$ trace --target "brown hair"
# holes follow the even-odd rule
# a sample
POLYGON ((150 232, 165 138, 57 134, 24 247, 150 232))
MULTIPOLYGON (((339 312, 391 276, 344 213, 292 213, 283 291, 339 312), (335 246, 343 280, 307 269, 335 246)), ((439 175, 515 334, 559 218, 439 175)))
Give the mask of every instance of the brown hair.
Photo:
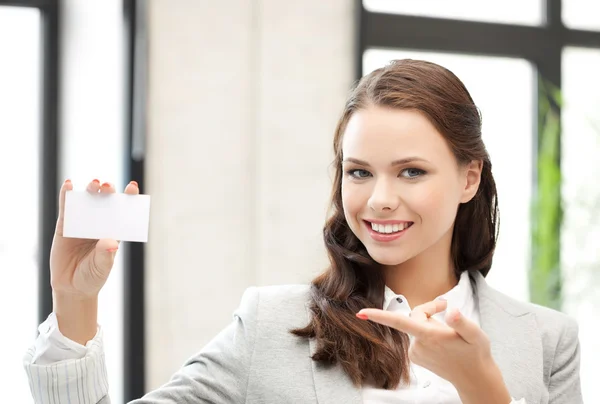
POLYGON ((324 227, 324 239, 330 260, 330 267, 311 282, 311 320, 306 327, 290 331, 295 335, 316 340, 317 349, 311 359, 325 365, 341 365, 355 385, 359 386, 368 381, 377 387, 391 389, 409 381, 408 335, 377 323, 359 320, 354 315, 362 308, 382 308, 384 299, 384 283, 379 264, 370 257, 364 246, 353 233, 345 220, 341 194, 342 170, 342 137, 349 119, 357 111, 372 106, 417 110, 424 113, 446 140, 459 163, 465 164, 473 160, 481 160, 483 164, 479 189, 472 200, 459 206, 455 222, 451 247, 451 254, 457 276, 463 271, 480 271, 485 277, 490 269, 498 231, 498 214, 496 188, 491 171, 491 163, 481 136, 481 119, 479 111, 462 82, 449 70, 430 62, 414 60, 398 60, 363 77, 350 94, 334 135, 335 175, 331 199, 330 216, 324 227))

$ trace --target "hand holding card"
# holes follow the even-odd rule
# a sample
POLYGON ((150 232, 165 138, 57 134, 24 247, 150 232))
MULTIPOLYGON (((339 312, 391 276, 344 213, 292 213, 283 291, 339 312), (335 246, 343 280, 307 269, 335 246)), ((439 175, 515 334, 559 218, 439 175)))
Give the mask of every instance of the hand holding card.
POLYGON ((50 256, 51 285, 53 292, 53 308, 62 334, 72 340, 84 345, 93 338, 97 330, 97 316, 98 296, 113 267, 115 256, 119 248, 119 240, 138 241, 147 241, 150 196, 139 194, 139 187, 135 181, 130 182, 125 189, 124 194, 117 194, 114 185, 96 180, 90 181, 85 192, 74 192, 72 181, 66 180, 60 189, 59 213, 50 256))

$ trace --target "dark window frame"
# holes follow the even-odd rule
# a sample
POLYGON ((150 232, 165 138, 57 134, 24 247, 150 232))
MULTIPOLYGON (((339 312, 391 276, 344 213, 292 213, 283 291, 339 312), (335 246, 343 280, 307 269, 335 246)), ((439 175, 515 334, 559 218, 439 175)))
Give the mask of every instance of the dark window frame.
POLYGON ((362 0, 357 0, 358 20, 358 45, 355 72, 356 79, 362 77, 362 55, 369 48, 399 48, 419 50, 451 52, 495 56, 515 57, 529 60, 534 64, 541 75, 560 88, 561 78, 561 56, 564 46, 574 46, 600 48, 600 32, 571 29, 564 26, 561 16, 561 0, 546 0, 546 24, 539 26, 528 26, 413 16, 369 12, 363 7, 362 0))
MULTIPOLYGON (((145 179, 146 92, 147 88, 146 75, 147 67, 146 18, 147 0, 123 0, 127 37, 127 70, 126 131, 128 139, 127 148, 127 172, 130 179, 138 182, 140 193, 144 193, 145 179)), ((145 325, 145 243, 128 243, 124 260, 124 343, 124 401, 128 402, 143 396, 146 392, 145 325)))

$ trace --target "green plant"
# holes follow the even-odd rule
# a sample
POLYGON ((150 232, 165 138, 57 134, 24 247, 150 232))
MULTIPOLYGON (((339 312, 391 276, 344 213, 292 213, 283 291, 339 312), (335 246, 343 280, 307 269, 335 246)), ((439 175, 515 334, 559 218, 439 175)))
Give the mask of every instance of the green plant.
POLYGON ((562 281, 560 261, 560 234, 563 214, 561 196, 560 141, 561 137, 560 112, 562 101, 561 93, 557 88, 547 81, 540 79, 538 87, 539 91, 537 161, 537 180, 534 187, 532 214, 532 263, 529 273, 530 300, 535 303, 560 310, 562 306, 562 281))

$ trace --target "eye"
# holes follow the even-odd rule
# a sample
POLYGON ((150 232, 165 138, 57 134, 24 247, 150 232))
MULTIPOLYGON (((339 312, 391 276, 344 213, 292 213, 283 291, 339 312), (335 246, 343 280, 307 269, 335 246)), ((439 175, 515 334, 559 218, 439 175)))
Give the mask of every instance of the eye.
POLYGON ((371 174, 371 173, 363 169, 352 169, 347 171, 347 174, 352 177, 357 179, 361 179, 368 178, 371 174))
POLYGON ((401 177, 402 176, 408 179, 414 179, 419 177, 427 173, 423 170, 416 168, 406 168, 408 169, 404 169, 401 173, 401 177))

